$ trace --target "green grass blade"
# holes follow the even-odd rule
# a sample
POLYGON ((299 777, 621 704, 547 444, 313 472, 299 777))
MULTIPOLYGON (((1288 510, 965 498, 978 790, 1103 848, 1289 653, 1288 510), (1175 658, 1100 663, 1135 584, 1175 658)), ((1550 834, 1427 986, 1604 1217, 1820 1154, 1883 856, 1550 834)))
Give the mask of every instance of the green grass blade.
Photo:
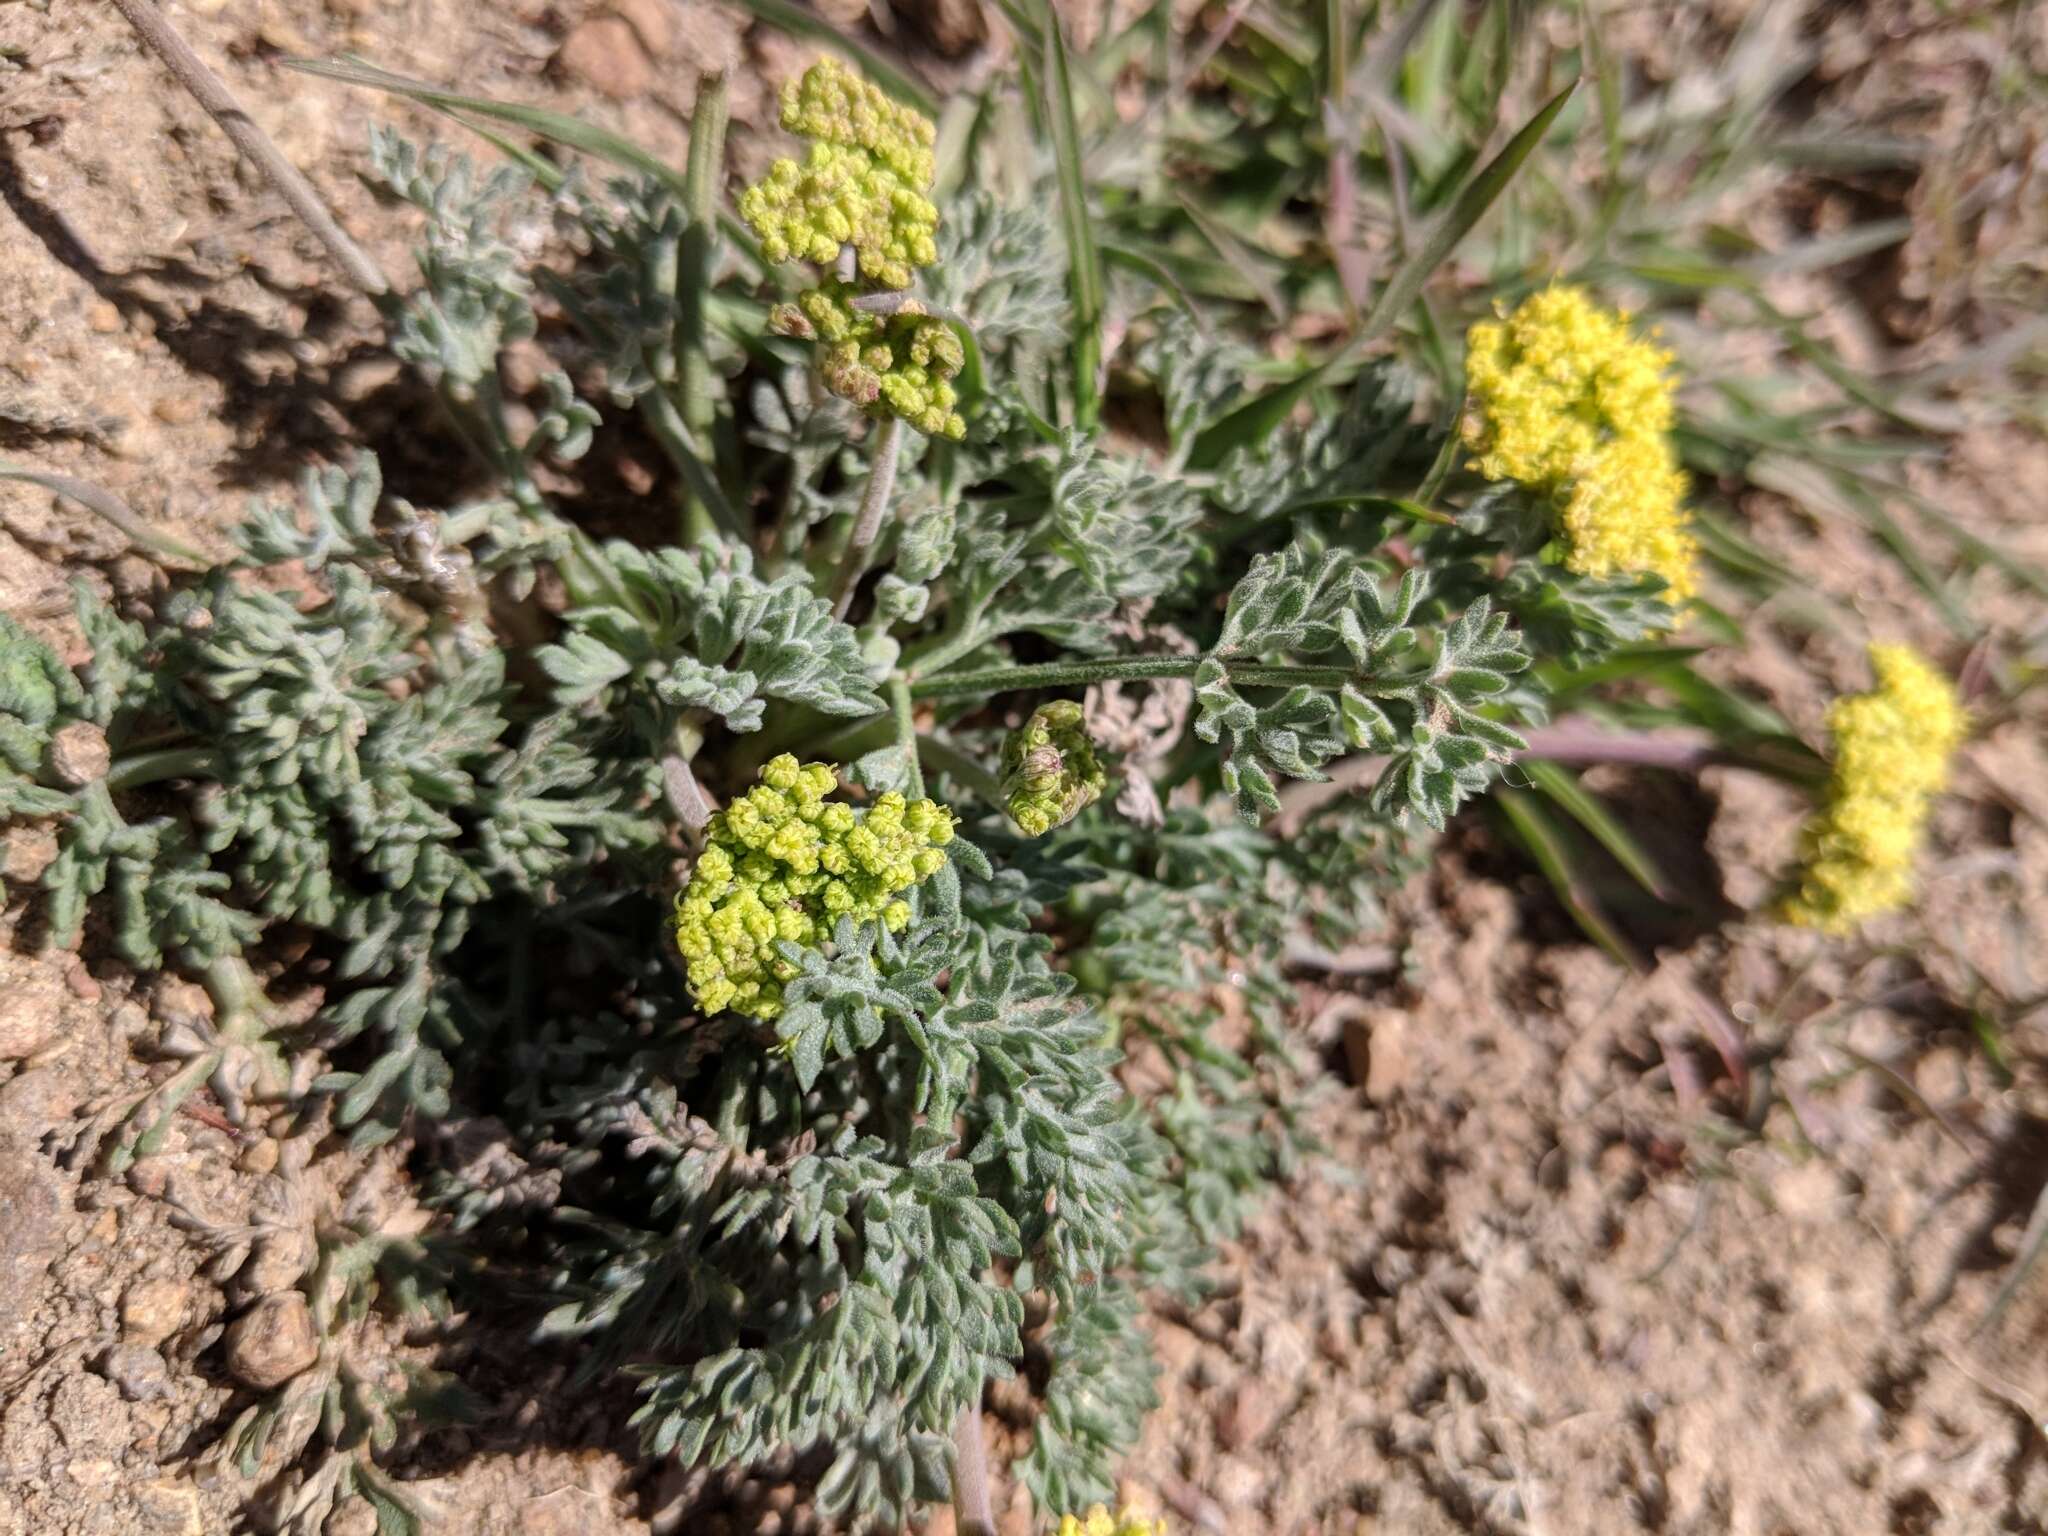
POLYGON ((345 56, 338 60, 286 59, 286 67, 317 76, 400 95, 452 115, 467 113, 514 125, 545 138, 656 179, 680 199, 685 195, 684 177, 662 160, 621 135, 568 114, 446 90, 345 56))
POLYGON ((1583 883, 1573 865, 1572 850, 1563 832, 1533 795, 1501 785, 1494 790, 1491 798, 1510 837, 1521 846, 1541 872, 1581 931, 1625 968, 1638 972, 1642 967, 1631 945, 1612 925, 1592 893, 1583 883))
POLYGON ((1576 777, 1555 763, 1525 758, 1518 762, 1534 786, 1580 824, 1650 896, 1669 901, 1674 887, 1653 858, 1598 798, 1581 785, 1576 777))
POLYGON ((1359 332, 1348 345, 1347 351, 1359 351, 1389 330, 1413 302, 1428 279, 1488 211, 1538 145, 1577 90, 1579 82, 1575 79, 1538 111, 1493 159, 1470 180, 1415 253, 1405 260, 1380 291, 1359 332))
POLYGON ((925 86, 859 38, 839 29, 825 18, 789 0, 738 0, 739 6, 759 19, 792 34, 819 42, 856 64, 870 80, 889 94, 935 119, 942 109, 938 98, 925 86))
POLYGON ((1045 115, 1056 164, 1063 228, 1068 249, 1073 316, 1074 395, 1076 426, 1091 430, 1099 418, 1102 347, 1103 281, 1083 177, 1079 131, 1073 103, 1069 57, 1060 23, 1041 0, 1044 51, 1042 75, 1045 115))

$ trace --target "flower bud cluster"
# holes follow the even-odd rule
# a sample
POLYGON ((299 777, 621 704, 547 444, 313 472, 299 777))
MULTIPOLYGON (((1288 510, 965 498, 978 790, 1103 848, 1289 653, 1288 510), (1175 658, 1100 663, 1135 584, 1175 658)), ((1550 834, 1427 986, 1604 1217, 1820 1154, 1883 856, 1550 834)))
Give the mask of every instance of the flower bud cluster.
POLYGON ((1145 1519, 1129 1508, 1113 1517, 1104 1505, 1095 1505, 1085 1516, 1065 1515, 1061 1520, 1055 1536, 1166 1536, 1167 1526, 1164 1519, 1145 1519))
POLYGON ((1025 724, 1008 734, 1002 749, 1001 791, 1010 818, 1026 836, 1037 837, 1071 820, 1100 796, 1108 781, 1085 729, 1082 705, 1068 699, 1042 704, 1025 724))
POLYGON ((896 416, 929 435, 960 439, 966 433, 952 382, 964 364, 964 347, 950 325, 927 315, 913 299, 885 317, 854 307, 849 286, 828 282, 771 311, 770 326, 782 334, 819 342, 821 375, 830 390, 878 419, 896 416))
POLYGON ((762 181, 744 192, 738 209, 763 242, 763 253, 772 261, 807 260, 828 268, 838 260, 842 245, 853 247, 863 278, 894 290, 909 287, 914 269, 936 260, 937 211, 926 195, 934 179, 934 125, 828 57, 783 89, 782 126, 813 141, 804 162, 780 158, 762 181))
POLYGON ((1825 806, 1805 830, 1805 865, 1799 889, 1785 904, 1784 915, 1793 923, 1833 933, 1847 932, 1866 918, 1902 905, 1911 896, 1913 867, 1934 797, 1947 785, 1951 755, 1964 737, 1967 717, 1950 682, 1907 646, 1873 645, 1869 654, 1878 685, 1871 691, 1838 699, 1827 714, 1835 744, 1835 760, 1825 806))
POLYGON ((1514 480, 1552 495, 1559 506, 1568 569, 1595 577, 1651 571, 1665 580, 1675 603, 1695 592, 1697 547, 1683 513, 1686 482, 1668 440, 1675 413, 1669 351, 1631 335, 1626 315, 1603 309, 1576 287, 1554 287, 1534 294, 1502 319, 1475 325, 1468 336, 1467 378, 1472 409, 1463 431, 1481 475, 1514 480))
POLYGON ((841 916, 901 929, 912 915, 902 893, 940 871, 955 824, 950 810, 934 801, 884 793, 865 812, 826 798, 838 787, 834 769, 823 763, 802 764, 785 753, 764 766, 759 784, 712 817, 690 883, 676 903, 675 932, 693 996, 705 1014, 730 1009, 768 1020, 782 1013, 784 985, 798 970, 777 951, 778 942, 820 948, 841 916))

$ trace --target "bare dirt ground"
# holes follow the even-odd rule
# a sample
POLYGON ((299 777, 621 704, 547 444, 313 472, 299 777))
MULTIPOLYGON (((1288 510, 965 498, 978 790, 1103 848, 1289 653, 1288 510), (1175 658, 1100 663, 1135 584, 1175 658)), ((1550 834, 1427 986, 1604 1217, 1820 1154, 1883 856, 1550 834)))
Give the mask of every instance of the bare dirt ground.
MULTIPOLYGON (((1472 831, 1395 905, 1382 959, 1362 976, 1303 979, 1302 1022, 1331 1066, 1317 1125, 1330 1151, 1225 1254, 1215 1303, 1157 1319, 1163 1402, 1128 1470, 1130 1494, 1187 1529, 1237 1533, 1978 1533, 2048 1529, 2048 1265, 1994 1311, 2048 1172, 2048 1013, 1990 1006, 2038 995, 2048 939, 2048 736, 2039 705, 1986 724, 1942 810, 1922 908, 1844 947, 1752 922, 1667 939, 1656 975, 1638 979, 1582 940, 1542 885, 1472 831), (1721 1000, 1749 1039, 1750 1081, 1732 1083, 1697 1029, 1689 988, 1721 1000), (1997 1016, 1995 1056, 1972 1020, 1997 1016)), ((368 308, 338 299, 318 253, 107 7, 60 1, 0 5, 0 453, 100 480, 162 525, 205 543, 249 495, 287 495, 301 464, 370 440, 404 473, 405 385, 370 350, 368 308)), ((170 1066, 160 1047, 204 999, 35 947, 24 923, 0 963, 0 1536, 260 1529, 262 1497, 204 1455, 250 1394, 230 1324, 266 1296, 267 1246, 343 1213, 408 1219, 401 1153, 317 1156, 309 1138, 182 1117, 162 1154, 118 1181, 89 1171, 97 1131, 170 1066)), ((356 186, 365 123, 407 112, 279 69, 281 55, 353 52, 481 92, 588 112, 674 153, 700 70, 729 69, 742 126, 804 54, 736 13, 697 1, 187 0, 176 19, 390 272, 404 273, 405 222, 356 186)), ((1814 90, 1944 151, 1895 196, 1917 234, 1836 292, 1844 344, 1905 356, 1969 331, 1973 261, 1988 240, 2040 262, 2042 112, 2004 114, 1988 86, 2008 64, 1932 3, 1804 7, 1828 48, 1814 90), (1993 177, 1991 210, 1959 226, 1954 193, 1993 177)), ((567 1362, 541 1358, 516 1376, 477 1351, 485 1419, 431 1440, 404 1476, 448 1532, 795 1532, 815 1526, 787 1478, 710 1485, 649 1470, 632 1455, 624 1394, 563 1401, 567 1362)), ((0 607, 61 639, 69 578, 136 597, 161 578, 114 534, 13 486, 0 487, 0 607)), ((1759 779, 1712 769, 1696 795, 1617 779, 1647 820, 1705 830, 1702 907, 1754 908, 1791 851, 1800 807, 1759 779)), ((1952 666, 1963 660, 1911 584, 1838 526, 1756 493, 1740 505, 1752 535, 1875 633, 1916 640, 1952 666)), ((2048 560, 2048 446, 2011 429, 1971 427, 1968 413, 1920 488, 1984 537, 2048 560)), ((1861 632, 1817 637, 1760 624, 1725 671, 1813 729, 1831 691, 1860 684, 1861 632)), ((2040 659, 2041 605, 1986 578, 1960 599, 2040 659)), ((973 41, 970 8, 931 9, 949 46, 973 41)), ((1635 9, 1649 68, 1657 29, 1635 9)))

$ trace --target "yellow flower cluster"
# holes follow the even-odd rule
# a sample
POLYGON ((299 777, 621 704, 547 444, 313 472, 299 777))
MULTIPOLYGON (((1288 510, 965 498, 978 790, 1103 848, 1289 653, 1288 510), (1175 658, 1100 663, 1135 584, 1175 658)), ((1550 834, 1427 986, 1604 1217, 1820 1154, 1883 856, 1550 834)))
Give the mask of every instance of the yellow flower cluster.
POLYGON ((815 948, 826 942, 838 917, 881 921, 893 932, 907 924, 911 910, 900 894, 937 873, 947 859, 941 849, 953 839, 954 818, 945 806, 886 792, 864 813, 825 798, 838 787, 833 768, 782 754, 763 767, 761 782, 710 820, 706 846, 676 907, 675 932, 694 999, 707 1015, 727 1008, 768 1020, 782 1013, 784 984, 798 973, 774 948, 779 941, 815 948))
POLYGON ((778 333, 821 342, 820 371, 828 388, 876 418, 894 415, 929 435, 959 439, 966 433, 952 381, 964 364, 964 348, 949 324, 926 315, 913 299, 885 318, 853 307, 847 285, 828 282, 771 311, 770 324, 778 333))
POLYGON ((827 268, 837 261, 843 244, 854 248, 862 277, 897 290, 910 286, 913 269, 936 260, 937 209, 925 195, 933 182, 935 127, 928 118, 894 101, 829 57, 783 88, 782 126, 813 140, 804 162, 779 158, 762 181, 744 191, 738 209, 763 242, 763 254, 771 261, 808 260, 827 268))
POLYGON ((1069 1514, 1062 1517, 1056 1536, 1166 1536, 1167 1526, 1164 1519, 1147 1520, 1129 1508, 1113 1518, 1105 1506, 1096 1505, 1083 1517, 1069 1514))
POLYGON ((1000 785, 1010 818, 1027 837, 1038 837, 1070 820, 1100 796, 1108 780, 1085 729, 1083 707, 1072 700, 1057 700, 1038 707, 1028 721, 1008 735, 1002 748, 1000 785))
POLYGON ((1913 866, 1933 797, 1947 784, 1950 758, 1965 733, 1966 715, 1950 682, 1907 646, 1873 645, 1869 654, 1878 685, 1870 692, 1838 699, 1827 714, 1835 743, 1835 760, 1825 808, 1809 823, 1805 836, 1805 864, 1799 891, 1785 903, 1784 916, 1793 923, 1833 933, 1847 932, 1866 918, 1902 905, 1911 895, 1913 866))
POLYGON ((1671 602, 1683 601, 1696 591, 1696 544, 1682 512, 1687 483, 1669 444, 1674 411, 1669 352, 1630 333, 1626 316, 1601 308, 1577 287, 1554 287, 1532 295, 1504 319, 1474 325, 1468 337, 1467 378, 1473 408, 1463 430, 1479 471, 1489 479, 1511 479, 1551 494, 1559 504, 1568 568, 1591 577, 1651 571, 1666 580, 1671 602))

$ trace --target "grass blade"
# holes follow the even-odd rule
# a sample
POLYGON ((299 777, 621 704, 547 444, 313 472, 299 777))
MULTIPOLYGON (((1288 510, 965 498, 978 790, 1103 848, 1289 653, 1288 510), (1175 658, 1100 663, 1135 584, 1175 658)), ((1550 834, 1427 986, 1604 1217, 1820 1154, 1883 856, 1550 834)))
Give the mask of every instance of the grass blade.
POLYGON ((1042 80, 1046 121, 1055 157, 1063 225, 1068 253, 1073 314, 1074 395, 1076 426, 1091 430, 1099 418, 1102 353, 1102 273, 1082 173, 1082 156, 1072 94, 1069 60, 1061 24, 1041 0, 1044 49, 1042 80))
POLYGON ((304 73, 400 95, 458 117, 463 112, 511 124, 555 142, 654 178, 680 199, 685 195, 684 178, 665 162, 623 136, 572 115, 450 91, 385 70, 350 56, 335 60, 289 59, 286 66, 304 73))
POLYGON ((205 553, 152 527, 115 495, 92 483, 69 475, 36 471, 0 459, 0 481, 28 482, 83 506, 123 533, 134 543, 167 558, 184 561, 203 568, 212 563, 205 553))
POLYGON ((1310 392, 1332 379, 1338 370, 1393 326, 1420 294, 1427 280, 1480 220, 1541 141, 1579 86, 1576 79, 1538 111, 1500 152, 1475 175, 1433 227, 1420 248, 1407 257, 1382 288, 1356 335, 1330 358, 1286 384, 1245 404, 1207 429, 1190 458, 1191 466, 1200 469, 1214 468, 1234 448, 1265 439, 1310 392))
POLYGON ((1406 259, 1380 291, 1359 332, 1348 344, 1347 352, 1359 351, 1389 330, 1419 294, 1427 280, 1485 214, 1539 144, 1579 87, 1576 79, 1556 95, 1519 130, 1506 146, 1471 179, 1416 252, 1406 259))
POLYGON ((815 41, 846 57, 880 88, 936 120, 942 107, 937 97, 915 78, 859 38, 841 30, 826 19, 789 0, 737 0, 740 7, 760 19, 791 34, 815 41))
POLYGON ((1532 758, 1523 758, 1519 765, 1534 785, 1581 825, 1651 896, 1668 901, 1674 888, 1652 857, 1596 796, 1587 791, 1574 776, 1556 764, 1532 758))
POLYGON ((1531 794, 1504 786, 1495 787, 1492 799, 1511 838, 1523 848, 1552 887, 1564 907, 1584 934, 1625 968, 1639 973, 1643 968, 1631 945, 1613 926, 1573 867, 1571 850, 1562 830, 1531 794))

